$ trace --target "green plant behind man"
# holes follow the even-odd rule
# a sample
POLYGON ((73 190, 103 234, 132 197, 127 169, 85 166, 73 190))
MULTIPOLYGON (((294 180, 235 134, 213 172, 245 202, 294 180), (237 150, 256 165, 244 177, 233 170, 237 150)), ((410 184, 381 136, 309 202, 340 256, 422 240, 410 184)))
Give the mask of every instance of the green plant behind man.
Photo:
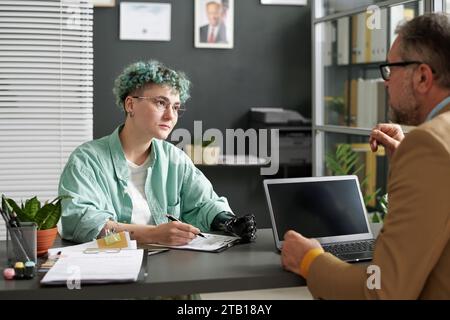
MULTIPOLYGON (((364 170, 364 164, 357 163, 359 158, 357 153, 353 150, 351 144, 338 144, 335 154, 327 154, 325 160, 327 168, 330 170, 332 175, 356 175, 364 170)), ((375 192, 368 194, 363 195, 365 205, 369 210, 369 205, 373 199, 377 197, 381 189, 377 189, 375 192)), ((365 176, 361 182, 361 187, 364 191, 367 185, 369 176, 365 176)), ((387 211, 387 195, 380 197, 386 200, 385 205, 387 211)), ((381 204, 377 205, 381 207, 381 204)))

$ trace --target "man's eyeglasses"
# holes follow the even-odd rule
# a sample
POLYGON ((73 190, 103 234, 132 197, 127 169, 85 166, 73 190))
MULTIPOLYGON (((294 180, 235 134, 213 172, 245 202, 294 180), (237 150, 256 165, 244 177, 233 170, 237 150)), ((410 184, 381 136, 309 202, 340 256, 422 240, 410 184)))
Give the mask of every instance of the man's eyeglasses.
MULTIPOLYGON (((405 61, 403 62, 399 62, 382 64, 379 66, 382 77, 385 81, 388 81, 390 79, 391 75, 391 67, 404 67, 415 64, 425 64, 424 62, 418 61, 405 61)), ((432 68, 432 72, 434 73, 434 71, 432 68)))
POLYGON ((137 96, 132 96, 132 98, 147 100, 151 102, 156 108, 158 112, 162 113, 166 111, 170 106, 172 110, 179 118, 186 110, 186 108, 179 104, 172 104, 167 100, 161 97, 157 97, 137 96))

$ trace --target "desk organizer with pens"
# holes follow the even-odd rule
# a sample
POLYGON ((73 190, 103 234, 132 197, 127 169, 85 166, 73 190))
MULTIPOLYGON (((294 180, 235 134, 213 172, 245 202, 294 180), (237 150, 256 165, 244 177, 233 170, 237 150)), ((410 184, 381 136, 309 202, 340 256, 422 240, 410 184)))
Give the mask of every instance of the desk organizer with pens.
POLYGON ((37 262, 37 224, 33 222, 22 222, 19 227, 11 227, 7 228, 7 253, 8 263, 11 267, 17 262, 24 262, 28 261, 27 257, 36 264, 37 262))

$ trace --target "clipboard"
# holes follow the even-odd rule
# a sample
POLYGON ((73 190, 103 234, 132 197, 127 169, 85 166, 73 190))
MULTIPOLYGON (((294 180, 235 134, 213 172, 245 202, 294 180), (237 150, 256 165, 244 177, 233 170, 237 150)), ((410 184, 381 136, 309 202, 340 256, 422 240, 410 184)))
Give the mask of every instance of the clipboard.
POLYGON ((169 251, 171 249, 169 248, 164 247, 149 245, 141 245, 140 243, 139 248, 141 248, 146 249, 147 255, 150 256, 165 252, 169 251))
POLYGON ((179 246, 173 246, 154 244, 149 244, 148 247, 162 247, 180 250, 189 250, 207 252, 218 253, 223 251, 227 249, 240 242, 240 237, 207 233, 203 233, 205 236, 205 238, 197 237, 188 244, 179 246))

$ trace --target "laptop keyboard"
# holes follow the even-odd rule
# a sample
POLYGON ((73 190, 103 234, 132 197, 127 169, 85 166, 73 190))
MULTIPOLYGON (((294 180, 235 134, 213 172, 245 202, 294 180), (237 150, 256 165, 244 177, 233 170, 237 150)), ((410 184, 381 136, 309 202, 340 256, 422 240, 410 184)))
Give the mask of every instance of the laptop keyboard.
POLYGON ((339 243, 333 244, 323 245, 323 249, 328 252, 336 256, 339 256, 343 254, 359 252, 371 252, 374 250, 375 240, 363 240, 365 241, 349 242, 339 243))

